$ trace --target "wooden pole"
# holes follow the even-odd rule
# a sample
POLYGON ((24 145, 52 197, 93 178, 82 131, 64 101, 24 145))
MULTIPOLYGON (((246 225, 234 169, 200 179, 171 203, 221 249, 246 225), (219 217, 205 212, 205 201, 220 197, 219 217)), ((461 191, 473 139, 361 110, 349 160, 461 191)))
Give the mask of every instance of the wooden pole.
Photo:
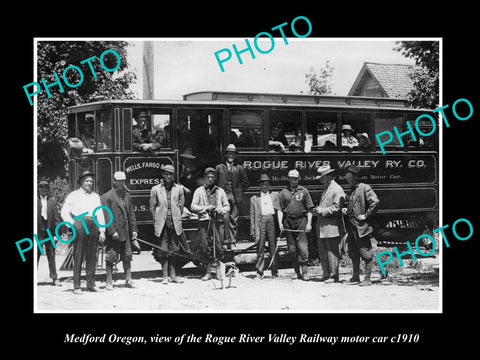
POLYGON ((144 41, 143 44, 143 99, 154 99, 154 62, 153 41, 144 41))

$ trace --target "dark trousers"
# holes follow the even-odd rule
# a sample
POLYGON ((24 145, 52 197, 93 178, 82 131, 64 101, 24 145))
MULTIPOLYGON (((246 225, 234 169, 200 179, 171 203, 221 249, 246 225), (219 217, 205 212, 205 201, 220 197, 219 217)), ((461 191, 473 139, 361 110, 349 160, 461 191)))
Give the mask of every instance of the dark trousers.
POLYGON ((79 289, 81 284, 80 280, 81 274, 81 269, 84 258, 86 262, 86 274, 87 288, 93 288, 95 285, 95 273, 97 258, 96 259, 99 231, 92 218, 85 216, 84 220, 89 233, 87 233, 80 219, 75 220, 74 225, 76 232, 76 236, 74 240, 74 250, 73 254, 74 258, 73 270, 74 284, 74 289, 79 289))
POLYGON ((371 241, 371 234, 363 237, 360 237, 356 228, 356 227, 351 224, 347 225, 348 236, 347 240, 348 246, 348 254, 352 261, 353 272, 353 276, 358 276, 360 271, 360 258, 365 262, 365 274, 366 278, 370 278, 372 265, 373 253, 371 241))
MULTIPOLYGON (((56 265, 55 260, 55 250, 52 245, 51 241, 49 241, 43 244, 44 253, 46 254, 46 255, 48 262, 50 277, 53 281, 57 279, 56 265)), ((45 230, 44 231, 37 234, 39 240, 47 239, 48 235, 45 230)), ((37 250, 37 268, 39 263, 41 252, 37 250)), ((46 222, 44 222, 45 224, 46 226, 46 222)))
POLYGON ((284 228, 287 229, 298 230, 302 230, 302 232, 292 232, 286 231, 287 244, 289 253, 293 254, 293 266, 298 275, 299 272, 299 266, 307 265, 308 259, 308 245, 307 234, 305 233, 305 229, 307 221, 306 217, 295 218, 291 218, 287 217, 283 222, 284 228))
POLYGON ((198 222, 200 242, 200 253, 202 258, 204 262, 209 263, 214 260, 213 247, 213 237, 215 237, 215 257, 219 260, 223 260, 224 252, 222 245, 223 245, 224 231, 224 223, 216 222, 213 220, 209 221, 205 220, 198 222))
POLYGON ((162 232, 159 237, 155 237, 156 244, 160 246, 161 250, 159 249, 154 249, 153 254, 156 261, 162 262, 175 255, 167 253, 170 252, 179 252, 179 237, 176 233, 173 223, 172 217, 167 217, 165 224, 163 228, 162 232))
POLYGON ((319 253, 320 260, 322 267, 323 277, 331 277, 335 279, 339 279, 339 267, 341 256, 339 247, 340 243, 340 237, 334 237, 330 238, 317 238, 317 245, 319 253))
POLYGON ((257 245, 257 257, 256 268, 258 273, 263 275, 265 264, 265 243, 268 239, 268 245, 270 256, 270 261, 272 262, 271 269, 272 274, 276 274, 278 272, 277 267, 278 262, 277 257, 276 247, 277 245, 275 224, 273 215, 268 216, 261 216, 260 231, 260 236, 259 241, 257 245))

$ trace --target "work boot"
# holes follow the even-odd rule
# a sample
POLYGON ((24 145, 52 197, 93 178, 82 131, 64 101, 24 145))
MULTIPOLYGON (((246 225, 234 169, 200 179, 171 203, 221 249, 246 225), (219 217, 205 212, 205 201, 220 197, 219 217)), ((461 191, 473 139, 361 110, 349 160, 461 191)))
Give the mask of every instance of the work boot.
POLYGON ((134 284, 132 280, 126 280, 125 285, 125 287, 130 288, 135 288, 134 284))
POLYGON ((176 276, 176 270, 175 268, 176 262, 175 258, 171 258, 169 262, 169 270, 170 274, 171 282, 176 283, 183 283, 183 280, 176 276))
POLYGON ((211 277, 211 264, 209 264, 211 263, 207 264, 206 270, 206 274, 203 276, 201 280, 203 281, 207 281, 211 279, 212 275, 211 277))
POLYGON ((301 279, 304 281, 309 281, 308 268, 306 265, 302 265, 301 270, 301 279))
POLYGON ((359 286, 368 286, 372 285, 372 283, 369 276, 368 279, 366 276, 365 279, 359 283, 359 286))
POLYGON ((358 284, 360 281, 359 275, 358 274, 354 274, 349 280, 348 283, 351 284, 358 284))
POLYGON ((111 291, 113 290, 113 285, 111 283, 107 283, 105 287, 106 290, 111 291))
POLYGON ((161 264, 162 268, 162 276, 163 274, 162 284, 167 285, 168 283, 168 260, 162 260, 161 264))

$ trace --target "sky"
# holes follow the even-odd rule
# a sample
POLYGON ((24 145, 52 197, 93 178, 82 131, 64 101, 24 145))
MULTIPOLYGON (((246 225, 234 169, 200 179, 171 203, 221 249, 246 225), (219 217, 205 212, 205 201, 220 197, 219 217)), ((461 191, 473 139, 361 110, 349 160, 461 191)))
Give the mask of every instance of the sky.
MULTIPOLYGON (((342 96, 347 95, 364 62, 371 62, 397 64, 413 64, 413 60, 405 57, 398 52, 393 50, 395 42, 404 39, 383 39, 297 38, 287 38, 288 44, 280 37, 275 39, 274 47, 269 53, 263 54, 257 51, 253 44, 253 39, 249 39, 255 55, 254 60, 248 51, 241 54, 243 64, 239 63, 231 46, 235 44, 239 51, 246 48, 245 38, 167 39, 158 38, 152 39, 126 39, 130 45, 127 50, 130 70, 137 73, 137 84, 132 87, 142 99, 142 88, 143 74, 142 68, 143 40, 154 40, 154 99, 181 100, 184 94, 200 91, 223 91, 298 94, 308 91, 305 75, 312 68, 317 72, 329 61, 334 70, 332 78, 332 89, 334 95, 342 96), (223 63, 225 71, 221 71, 216 59, 214 53, 225 48, 229 49, 232 53, 231 59, 223 63)), ((268 50, 272 45, 269 39, 260 37, 257 45, 264 51, 268 50)), ((228 54, 223 52, 218 54, 222 58, 228 54)))

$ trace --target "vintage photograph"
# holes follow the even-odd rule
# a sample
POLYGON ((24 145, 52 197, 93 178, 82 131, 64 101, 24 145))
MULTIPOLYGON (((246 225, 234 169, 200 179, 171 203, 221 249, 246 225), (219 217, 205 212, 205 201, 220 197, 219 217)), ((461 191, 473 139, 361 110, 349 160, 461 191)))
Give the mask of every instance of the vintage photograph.
POLYGON ((309 313, 438 313, 442 311, 442 240, 439 236, 442 180, 440 118, 433 110, 441 106, 440 81, 442 38, 313 38, 287 34, 288 41, 272 32, 273 37, 243 38, 127 38, 123 39, 35 38, 35 82, 24 86, 26 106, 31 101, 35 115, 35 229, 38 239, 43 241, 41 250, 34 245, 34 312, 39 313, 79 312, 96 313, 309 313))

